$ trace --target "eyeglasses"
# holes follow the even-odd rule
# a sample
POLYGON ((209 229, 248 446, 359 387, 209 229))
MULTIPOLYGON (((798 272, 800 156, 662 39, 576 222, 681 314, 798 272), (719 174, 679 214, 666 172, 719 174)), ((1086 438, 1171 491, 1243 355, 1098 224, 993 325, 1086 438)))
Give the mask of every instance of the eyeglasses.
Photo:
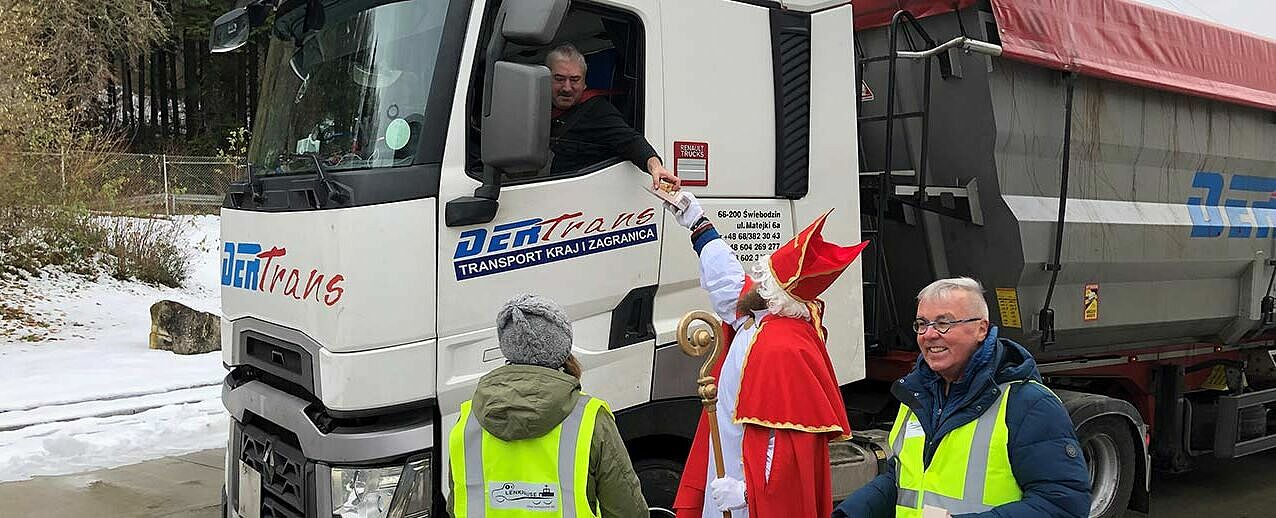
POLYGON ((919 335, 924 334, 928 328, 933 326, 938 333, 942 335, 947 333, 955 326, 962 324, 984 320, 980 317, 966 318, 968 319, 954 321, 940 320, 932 322, 919 318, 913 322, 913 330, 919 335))

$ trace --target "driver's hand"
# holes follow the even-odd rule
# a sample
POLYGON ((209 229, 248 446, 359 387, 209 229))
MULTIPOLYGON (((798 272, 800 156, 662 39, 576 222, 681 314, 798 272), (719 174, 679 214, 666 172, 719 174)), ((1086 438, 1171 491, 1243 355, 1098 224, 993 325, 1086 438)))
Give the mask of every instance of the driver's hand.
POLYGON ((652 189, 659 189, 661 180, 663 180, 673 185, 673 191, 680 190, 680 179, 673 173, 663 166, 663 165, 657 157, 652 157, 648 159, 647 165, 653 180, 652 189))

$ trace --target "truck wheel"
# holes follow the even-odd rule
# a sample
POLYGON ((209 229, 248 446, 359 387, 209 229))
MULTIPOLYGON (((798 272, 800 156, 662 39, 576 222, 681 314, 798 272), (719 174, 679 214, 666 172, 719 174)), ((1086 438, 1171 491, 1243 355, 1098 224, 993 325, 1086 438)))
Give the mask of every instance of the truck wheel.
POLYGON ((1128 426, 1117 417, 1110 416, 1097 418, 1086 422, 1077 431, 1089 472, 1091 488, 1091 518, 1117 518, 1124 515, 1133 489, 1136 457, 1133 440, 1128 426))
POLYGON ((633 465, 640 482, 641 490, 651 511, 651 517, 656 518, 672 517, 672 507, 677 491, 683 467, 682 463, 668 459, 660 458, 646 458, 635 461, 633 465))

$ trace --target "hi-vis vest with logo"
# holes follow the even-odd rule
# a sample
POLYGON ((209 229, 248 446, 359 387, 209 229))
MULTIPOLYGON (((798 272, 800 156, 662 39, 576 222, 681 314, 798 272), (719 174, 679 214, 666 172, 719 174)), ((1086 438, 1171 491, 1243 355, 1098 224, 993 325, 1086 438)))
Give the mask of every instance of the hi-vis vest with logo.
POLYGON ((598 514, 589 504, 586 493, 592 437, 598 412, 610 410, 605 402, 582 393, 572 411, 563 422, 542 437, 513 441, 504 441, 486 432, 471 412, 471 400, 461 404, 460 420, 451 431, 449 439, 450 464, 454 495, 453 503, 455 518, 508 518, 531 517, 598 518, 598 514))
POLYGON ((918 419, 907 405, 902 404, 890 434, 893 452, 898 459, 896 518, 921 518, 924 505, 946 509, 951 515, 985 512, 997 506, 1021 500, 1022 492, 1013 475, 1008 454, 1008 429, 1005 422, 1010 388, 1021 380, 997 386, 999 403, 983 410, 979 418, 952 431, 943 437, 928 467, 924 467, 923 456, 927 438, 918 419))

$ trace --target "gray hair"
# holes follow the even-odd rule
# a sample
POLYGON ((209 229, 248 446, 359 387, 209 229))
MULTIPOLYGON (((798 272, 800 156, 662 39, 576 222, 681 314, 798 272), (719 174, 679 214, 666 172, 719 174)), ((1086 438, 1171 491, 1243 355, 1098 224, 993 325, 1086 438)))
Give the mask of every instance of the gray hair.
POLYGON ((587 64, 584 56, 572 43, 565 43, 556 47, 549 52, 546 57, 545 64, 547 67, 551 67, 555 61, 573 61, 581 67, 582 73, 587 72, 587 64))
POLYGON ((917 296, 917 302, 932 301, 946 297, 955 292, 965 295, 970 303, 972 309, 976 311, 979 318, 989 319, 989 311, 984 296, 985 290, 979 282, 969 277, 957 277, 937 280, 933 282, 921 290, 917 296))

